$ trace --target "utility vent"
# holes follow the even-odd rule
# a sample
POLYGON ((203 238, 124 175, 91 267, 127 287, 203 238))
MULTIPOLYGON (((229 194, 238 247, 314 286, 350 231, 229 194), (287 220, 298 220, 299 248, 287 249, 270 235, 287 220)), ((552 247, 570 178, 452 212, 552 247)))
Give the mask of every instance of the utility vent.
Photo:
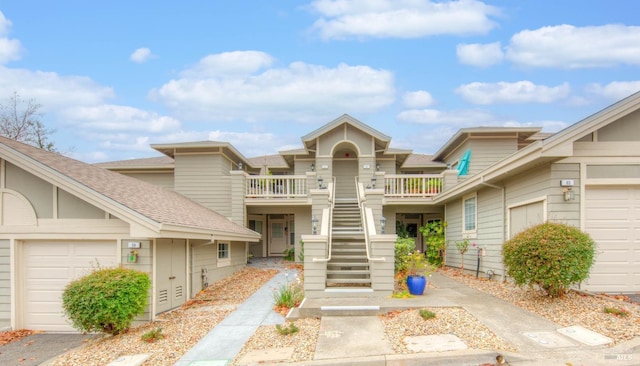
POLYGON ((182 298, 183 296, 183 287, 181 286, 177 286, 175 289, 175 298, 182 298))
POLYGON ((166 303, 168 300, 168 291, 166 290, 160 290, 158 294, 158 302, 159 304, 166 303))

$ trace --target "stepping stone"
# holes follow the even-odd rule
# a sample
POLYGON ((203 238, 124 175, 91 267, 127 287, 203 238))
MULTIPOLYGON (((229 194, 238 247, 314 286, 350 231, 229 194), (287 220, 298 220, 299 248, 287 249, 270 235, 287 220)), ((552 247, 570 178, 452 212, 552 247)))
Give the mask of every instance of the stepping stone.
POLYGON ((339 359, 394 354, 393 348, 385 335, 384 328, 381 322, 377 316, 327 316, 321 318, 321 321, 318 340, 315 353, 314 360, 339 359))
POLYGON ((414 352, 439 352, 468 349, 467 345, 458 337, 452 334, 442 334, 440 335, 410 336, 404 338, 404 342, 408 349, 414 352))
POLYGON ((149 354, 137 354, 135 355, 129 355, 120 357, 108 364, 107 366, 138 366, 145 362, 150 356, 149 354))
POLYGON ((597 346, 604 345, 614 342, 611 338, 605 336, 587 329, 580 326, 571 326, 569 327, 557 329, 558 332, 577 341, 590 346, 597 346))
POLYGON ((522 334, 526 336, 530 340, 544 347, 551 348, 571 347, 576 345, 574 343, 554 332, 550 331, 540 331, 536 332, 523 332, 522 334))
POLYGON ((268 362, 278 362, 290 360, 292 356, 294 351, 294 347, 284 347, 282 348, 272 348, 268 349, 256 350, 249 352, 245 355, 239 360, 238 365, 256 364, 268 362))

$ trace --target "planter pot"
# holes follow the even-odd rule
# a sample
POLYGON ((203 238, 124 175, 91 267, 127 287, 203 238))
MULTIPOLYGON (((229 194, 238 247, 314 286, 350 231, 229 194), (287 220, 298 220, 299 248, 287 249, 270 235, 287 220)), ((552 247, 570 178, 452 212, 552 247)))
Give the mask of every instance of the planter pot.
POLYGON ((426 277, 422 276, 408 276, 407 279, 407 284, 410 294, 415 295, 423 295, 427 282, 427 281, 426 277))

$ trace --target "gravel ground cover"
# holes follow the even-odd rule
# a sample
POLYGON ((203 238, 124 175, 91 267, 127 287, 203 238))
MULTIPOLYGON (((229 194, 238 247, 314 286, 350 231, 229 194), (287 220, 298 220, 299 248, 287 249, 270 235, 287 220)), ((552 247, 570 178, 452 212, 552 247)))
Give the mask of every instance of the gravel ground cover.
POLYGON ((545 295, 543 291, 528 288, 515 286, 514 284, 491 280, 484 278, 477 279, 471 274, 462 274, 458 269, 447 268, 438 270, 453 279, 466 285, 505 300, 550 320, 562 326, 578 325, 614 339, 613 345, 631 339, 640 335, 640 305, 619 300, 614 297, 595 296, 575 291, 569 291, 564 298, 553 299, 545 295), (628 315, 622 316, 604 312, 606 308, 624 310, 628 315))
POLYGON ((152 355, 143 365, 150 366, 172 365, 240 304, 248 298, 258 289, 272 278, 279 271, 274 269, 268 270, 245 268, 231 276, 214 283, 180 308, 163 314, 156 321, 130 329, 128 332, 115 336, 105 336, 90 342, 86 346, 62 355, 55 360, 53 365, 57 366, 68 365, 97 366, 104 365, 122 356, 143 353, 148 353, 152 355), (160 328, 163 338, 151 343, 141 340, 142 334, 160 328))

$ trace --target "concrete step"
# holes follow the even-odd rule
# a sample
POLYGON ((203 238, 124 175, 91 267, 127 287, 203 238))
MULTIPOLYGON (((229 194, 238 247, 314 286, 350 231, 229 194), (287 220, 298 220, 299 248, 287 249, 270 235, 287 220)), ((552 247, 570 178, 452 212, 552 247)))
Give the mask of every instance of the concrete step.
POLYGON ((337 269, 333 270, 327 270, 327 275, 370 275, 370 270, 366 269, 348 270, 340 270, 337 269))
POLYGON ((366 262, 341 262, 329 261, 331 262, 327 262, 327 268, 336 269, 341 269, 345 268, 353 269, 355 266, 357 269, 361 269, 365 268, 368 269, 369 265, 368 261, 366 262))
POLYGON ((366 285, 364 284, 369 285, 371 284, 371 279, 369 278, 327 278, 326 281, 327 286, 333 285, 336 284, 341 284, 366 285))

